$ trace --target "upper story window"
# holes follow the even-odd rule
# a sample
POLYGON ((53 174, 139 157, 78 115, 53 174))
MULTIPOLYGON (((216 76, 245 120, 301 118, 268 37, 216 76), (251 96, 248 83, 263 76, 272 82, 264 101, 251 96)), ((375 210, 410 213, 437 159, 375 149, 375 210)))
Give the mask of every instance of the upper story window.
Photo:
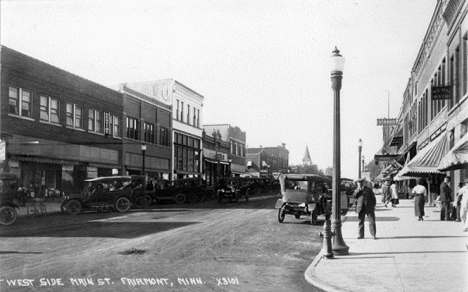
POLYGON ((48 96, 40 96, 40 120, 45 121, 53 123, 59 123, 59 100, 48 96))
POLYGON ((169 132, 168 128, 162 127, 160 127, 160 134, 159 145, 165 146, 169 146, 169 132))
POLYGON ((83 129, 83 110, 82 106, 70 103, 66 103, 66 125, 70 127, 78 128, 79 129, 83 129))
POLYGON ((145 121, 144 126, 144 141, 147 142, 151 143, 155 143, 155 136, 154 129, 154 125, 150 123, 146 123, 145 121))
POLYGON ((176 108, 176 118, 178 121, 179 117, 180 105, 180 101, 178 100, 176 100, 176 105, 177 103, 176 108))
POLYGON ((201 110, 197 109, 197 114, 196 127, 198 127, 199 129, 200 125, 200 111, 201 110))
POLYGON ((181 101, 181 106, 180 117, 180 121, 183 122, 184 122, 184 102, 181 101))
POLYGON ((197 122, 196 124, 197 118, 197 110, 194 106, 193 111, 193 125, 196 126, 197 126, 197 122))
POLYGON ((120 122, 119 117, 114 115, 113 114, 111 122, 112 124, 110 128, 111 128, 112 133, 111 133, 113 137, 121 137, 120 122))
POLYGON ((190 106, 191 105, 187 104, 187 123, 190 124, 190 106))
POLYGON ((32 114, 32 92, 19 88, 9 87, 9 113, 20 116, 27 117, 31 118, 32 114))
POLYGON ((99 111, 91 109, 88 112, 88 131, 93 132, 99 133, 103 133, 103 113, 99 111))
POLYGON ((129 117, 127 117, 127 130, 126 128, 127 134, 127 138, 129 138, 137 140, 139 139, 139 134, 138 136, 139 130, 139 124, 137 119, 129 117))

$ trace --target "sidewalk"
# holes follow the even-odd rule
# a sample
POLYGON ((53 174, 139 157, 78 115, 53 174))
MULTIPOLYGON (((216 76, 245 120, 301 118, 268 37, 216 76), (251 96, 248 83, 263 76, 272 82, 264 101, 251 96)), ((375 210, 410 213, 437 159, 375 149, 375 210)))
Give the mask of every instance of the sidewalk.
MULTIPOLYGON (((373 240, 369 233, 368 223, 366 218, 365 229, 365 239, 357 240, 358 221, 357 214, 351 210, 343 219, 342 233, 344 241, 349 247, 349 255, 335 255, 334 259, 323 258, 320 254, 316 257, 305 273, 306 280, 313 285, 327 291, 399 291, 412 292, 431 291, 464 292, 468 291, 468 233, 462 231, 462 223, 453 221, 440 221, 440 211, 434 207, 425 207, 425 214, 424 221, 419 221, 414 215, 414 205, 413 200, 400 199, 400 204, 395 208, 385 208, 382 203, 377 203, 376 212, 376 218, 377 240, 373 240)), ((381 195, 377 196, 377 201, 381 202, 381 195)))

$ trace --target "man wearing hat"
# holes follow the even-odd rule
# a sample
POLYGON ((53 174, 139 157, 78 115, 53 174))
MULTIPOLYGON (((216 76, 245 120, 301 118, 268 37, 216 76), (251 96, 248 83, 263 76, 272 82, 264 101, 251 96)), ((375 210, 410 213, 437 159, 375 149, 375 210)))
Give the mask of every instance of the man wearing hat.
POLYGON ((440 215, 440 220, 444 221, 444 220, 448 221, 451 220, 450 215, 450 208, 452 200, 453 202, 452 195, 452 190, 449 185, 450 181, 450 177, 449 176, 445 176, 444 180, 441 184, 440 187, 440 200, 442 204, 442 207, 440 215))
POLYGON ((467 177, 464 181, 464 185, 459 191, 459 196, 462 196, 461 199, 460 213, 463 224, 463 230, 464 232, 468 232, 468 179, 467 177))
POLYGON ((358 235, 358 239, 363 239, 365 231, 364 224, 366 214, 369 222, 369 227, 371 235, 374 239, 377 239, 376 234, 375 211, 376 200, 375 195, 371 189, 365 185, 365 178, 358 178, 356 181, 357 187, 352 196, 356 199, 356 213, 358 213, 359 223, 358 235))

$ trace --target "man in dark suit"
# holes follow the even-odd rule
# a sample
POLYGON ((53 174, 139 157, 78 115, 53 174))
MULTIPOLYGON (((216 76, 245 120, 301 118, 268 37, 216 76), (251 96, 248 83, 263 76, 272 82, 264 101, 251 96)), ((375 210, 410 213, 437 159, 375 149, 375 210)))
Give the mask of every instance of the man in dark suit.
POLYGON ((356 199, 356 213, 358 213, 359 223, 359 232, 358 239, 364 239, 364 223, 366 214, 368 219, 370 232, 373 238, 377 240, 376 234, 375 211, 376 200, 375 195, 371 189, 365 185, 365 178, 358 178, 356 181, 357 187, 352 196, 356 199))
POLYGON ((442 205, 442 207, 440 215, 440 220, 444 221, 442 220, 451 221, 450 216, 451 202, 453 201, 451 193, 452 193, 452 190, 449 185, 450 181, 450 177, 449 176, 445 176, 444 181, 441 183, 440 188, 440 197, 439 199, 442 205))

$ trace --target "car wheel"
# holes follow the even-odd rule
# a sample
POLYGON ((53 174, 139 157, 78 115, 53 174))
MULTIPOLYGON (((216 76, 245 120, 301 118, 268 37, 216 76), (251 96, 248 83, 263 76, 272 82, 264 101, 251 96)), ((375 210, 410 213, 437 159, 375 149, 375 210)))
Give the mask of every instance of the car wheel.
POLYGON ((286 213, 286 206, 287 205, 283 204, 278 211, 278 220, 281 224, 284 221, 286 213))
POLYGON ((197 197, 198 197, 196 193, 192 193, 190 194, 189 195, 189 202, 192 203, 196 202, 197 201, 197 197))
POLYGON ((152 197, 149 195, 140 195, 135 198, 135 202, 138 206, 142 206, 145 207, 150 205, 152 201, 152 197))
POLYGON ((206 200, 206 196, 204 192, 199 192, 197 196, 199 201, 202 202, 206 200))
POLYGON ((186 202, 186 195, 183 193, 179 193, 177 194, 176 194, 175 198, 175 202, 178 204, 182 204, 186 202))
POLYGON ((317 221, 318 216, 316 211, 314 210, 311 214, 311 223, 312 225, 316 225, 318 220, 317 221))
POLYGON ((13 207, 9 206, 4 206, 0 208, 0 224, 3 225, 10 225, 16 221, 17 217, 17 213, 15 209, 13 207))
POLYGON ((130 208, 131 204, 129 199, 125 197, 121 197, 117 199, 115 203, 115 208, 116 208, 118 212, 127 212, 130 208))
POLYGON ((261 193, 261 189, 259 188, 255 188, 253 192, 254 192, 254 195, 259 196, 261 193))
POLYGON ((210 190, 211 191, 206 191, 205 193, 207 201, 208 200, 210 200, 215 198, 216 194, 215 192, 210 190))
POLYGON ((77 215, 82 212, 82 205, 80 201, 76 200, 71 200, 66 203, 65 208, 66 212, 71 215, 77 215))

